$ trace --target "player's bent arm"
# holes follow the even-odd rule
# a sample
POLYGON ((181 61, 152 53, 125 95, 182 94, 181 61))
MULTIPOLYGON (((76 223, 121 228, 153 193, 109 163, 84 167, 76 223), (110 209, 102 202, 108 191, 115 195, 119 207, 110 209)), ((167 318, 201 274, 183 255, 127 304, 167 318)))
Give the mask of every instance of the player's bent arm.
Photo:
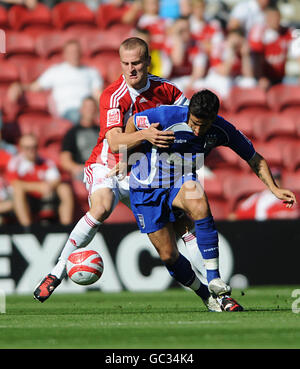
POLYGON ((276 183, 272 175, 268 165, 266 161, 260 154, 256 152, 254 156, 248 162, 248 163, 254 172, 270 190, 277 198, 284 201, 287 205, 287 207, 291 207, 295 203, 297 203, 296 198, 294 193, 289 190, 280 188, 276 183))
POLYGON ((133 116, 128 119, 125 132, 122 132, 122 127, 116 127, 111 129, 106 133, 106 137, 109 145, 113 153, 117 153, 124 150, 124 146, 128 150, 132 149, 136 147, 146 140, 155 145, 161 148, 167 148, 174 140, 174 133, 171 131, 162 131, 158 130, 159 123, 153 123, 149 128, 137 131, 134 122, 134 118, 133 116))

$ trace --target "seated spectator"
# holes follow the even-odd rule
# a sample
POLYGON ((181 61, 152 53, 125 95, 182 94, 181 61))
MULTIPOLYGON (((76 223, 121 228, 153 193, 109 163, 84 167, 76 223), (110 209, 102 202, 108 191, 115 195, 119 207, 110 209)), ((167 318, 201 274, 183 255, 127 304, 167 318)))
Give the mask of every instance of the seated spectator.
POLYGON ((220 49, 224 40, 224 34, 221 25, 219 21, 215 19, 209 20, 206 17, 206 0, 191 0, 192 12, 189 18, 190 20, 191 34, 193 39, 200 43, 204 51, 208 55, 209 61, 209 65, 213 65, 214 61, 213 59, 217 56, 220 49))
POLYGON ((89 158, 92 148, 96 145, 99 133, 99 126, 96 122, 97 114, 98 110, 97 105, 93 97, 88 97, 82 102, 80 123, 69 130, 65 136, 62 143, 62 150, 60 156, 60 162, 61 168, 70 173, 73 178, 81 180, 83 179, 83 171, 85 162, 89 158))
POLYGON ((143 14, 139 19, 137 25, 138 28, 149 31, 150 37, 150 42, 149 47, 153 50, 159 50, 163 49, 166 39, 166 34, 168 25, 169 25, 165 18, 160 17, 159 12, 159 0, 142 0, 143 10, 143 14))
POLYGON ((219 57, 214 56, 213 63, 210 67, 208 72, 206 78, 202 80, 198 80, 195 84, 195 89, 207 88, 216 92, 221 98, 225 99, 229 94, 232 86, 236 85, 243 88, 247 88, 254 87, 257 83, 255 78, 251 61, 250 51, 248 43, 241 30, 235 30, 229 32, 219 51, 219 57))
POLYGON ((230 14, 229 19, 227 25, 227 30, 230 31, 238 29, 242 29, 245 33, 246 37, 247 37, 250 30, 255 24, 264 24, 264 9, 271 4, 272 0, 245 0, 247 1, 238 2, 233 8, 230 14))
POLYGON ((265 22, 263 25, 259 24, 254 26, 249 33, 249 41, 252 53, 253 60, 253 64, 255 67, 255 75, 258 80, 261 87, 266 89, 275 84, 282 83, 283 79, 285 76, 285 69, 288 55, 292 58, 300 60, 300 49, 294 48, 294 53, 289 55, 289 51, 291 47, 293 39, 292 32, 292 28, 281 26, 281 17, 279 9, 274 6, 268 6, 265 11, 265 22))
MULTIPOLYGON (((241 203, 238 206, 235 212, 229 216, 229 220, 235 220, 250 219, 254 220, 263 221, 269 219, 294 219, 300 217, 300 209, 298 204, 288 209, 285 204, 280 200, 273 195, 269 189, 263 191, 252 195, 241 203)), ((281 179, 281 172, 276 169, 272 169, 273 178, 280 187, 281 179)))
POLYGON ((48 69, 35 81, 29 84, 22 84, 18 82, 13 83, 9 88, 8 93, 8 98, 10 101, 17 102, 23 91, 28 90, 32 91, 51 90, 51 98, 49 102, 49 109, 53 115, 56 115, 69 120, 75 124, 78 124, 80 115, 80 107, 85 96, 93 95, 98 102, 103 86, 103 80, 98 71, 94 68, 88 67, 81 64, 81 48, 78 40, 68 40, 64 46, 63 51, 63 62, 52 66, 48 69))
POLYGON ((141 4, 140 0, 135 0, 131 2, 123 0, 109 0, 105 3, 101 4, 98 10, 98 20, 99 26, 103 29, 108 29, 115 25, 126 25, 134 27, 136 24, 141 13, 141 4))
POLYGON ((69 184, 61 182, 60 174, 57 168, 53 162, 38 155, 38 142, 36 136, 32 134, 26 134, 20 137, 19 146, 19 153, 11 158, 8 164, 6 176, 12 189, 13 205, 18 222, 27 230, 34 222, 38 222, 41 215, 53 216, 54 211, 55 201, 58 201, 58 214, 59 222, 64 225, 70 225, 73 220, 73 212, 74 202, 71 187, 69 184))
POLYGON ((34 9, 38 3, 40 1, 38 0, 1 0, 0 3, 0 5, 5 7, 8 8, 14 5, 22 5, 28 8, 29 9, 34 9))
POLYGON ((170 30, 166 45, 166 51, 171 60, 172 66, 172 70, 169 78, 174 83, 183 91, 193 87, 195 81, 204 77, 206 73, 207 65, 207 56, 197 43, 191 36, 189 18, 187 17, 181 17, 175 20, 170 30))

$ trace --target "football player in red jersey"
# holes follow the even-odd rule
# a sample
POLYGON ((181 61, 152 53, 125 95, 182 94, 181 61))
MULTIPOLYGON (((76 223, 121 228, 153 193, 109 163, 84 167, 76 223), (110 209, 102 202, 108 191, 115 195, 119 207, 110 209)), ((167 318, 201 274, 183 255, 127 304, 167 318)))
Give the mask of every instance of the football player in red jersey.
MULTIPOLYGON (((182 105, 189 102, 179 89, 169 81, 147 73, 151 61, 147 44, 139 38, 133 37, 124 41, 120 47, 120 58, 123 75, 104 90, 100 99, 100 132, 98 141, 86 163, 84 180, 89 194, 89 201, 90 209, 79 221, 71 232, 58 261, 50 273, 43 280, 34 291, 34 297, 43 303, 60 283, 64 276, 66 263, 69 255, 78 248, 87 246, 95 235, 99 227, 110 215, 119 201, 121 201, 130 207, 129 194, 129 176, 119 181, 116 176, 111 177, 107 176, 111 170, 119 161, 119 154, 113 154, 107 141, 113 137, 117 146, 118 134, 124 131, 128 118, 133 114, 154 107, 171 104, 182 105)), ((166 147, 174 140, 173 132, 163 132, 153 126, 148 129, 138 132, 134 138, 136 143, 146 140, 159 147, 166 147)), ((196 238, 188 229, 185 223, 181 220, 181 233, 187 247, 196 242, 196 238)), ((200 254, 192 256, 198 258, 200 254)), ((216 305, 216 309, 221 308, 216 305)))

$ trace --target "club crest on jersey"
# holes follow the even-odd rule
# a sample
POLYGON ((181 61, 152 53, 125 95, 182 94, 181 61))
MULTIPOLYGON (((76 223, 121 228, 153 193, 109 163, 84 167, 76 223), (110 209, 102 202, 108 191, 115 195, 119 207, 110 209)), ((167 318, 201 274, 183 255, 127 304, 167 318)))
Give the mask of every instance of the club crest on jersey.
POLYGON ((150 127, 150 124, 147 116, 137 116, 136 119, 136 127, 139 129, 146 129, 150 127))
POLYGON ((116 108, 108 110, 107 115, 107 127, 119 124, 121 119, 120 114, 120 110, 116 108))
POLYGON ((206 149, 215 147, 215 146, 217 142, 217 135, 215 134, 208 134, 207 136, 206 134, 204 148, 206 148, 206 149))

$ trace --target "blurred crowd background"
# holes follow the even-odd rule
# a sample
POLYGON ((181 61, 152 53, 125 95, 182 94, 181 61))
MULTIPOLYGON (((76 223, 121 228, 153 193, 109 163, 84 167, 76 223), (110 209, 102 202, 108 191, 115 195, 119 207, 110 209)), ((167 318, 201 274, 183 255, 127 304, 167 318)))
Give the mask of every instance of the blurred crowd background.
MULTIPOLYGON (((221 114, 252 140, 257 151, 266 158, 278 183, 298 193, 300 189, 300 3, 296 0, 144 0, 134 1, 112 0, 63 1, 49 0, 0 0, 0 218, 2 224, 20 224, 26 231, 36 222, 43 224, 56 223, 67 225, 72 224, 87 211, 87 193, 82 182, 84 164, 96 142, 98 135, 98 101, 103 89, 121 75, 118 47, 124 39, 131 36, 141 37, 149 44, 152 60, 149 72, 171 80, 189 97, 200 88, 208 88, 217 93, 221 101, 221 114)), ((288 209, 270 193, 236 154, 223 147, 215 150, 207 159, 205 170, 205 188, 216 220, 254 219, 258 220, 300 218, 299 206, 288 209)), ((107 222, 135 222, 131 212, 120 203, 107 222)))

